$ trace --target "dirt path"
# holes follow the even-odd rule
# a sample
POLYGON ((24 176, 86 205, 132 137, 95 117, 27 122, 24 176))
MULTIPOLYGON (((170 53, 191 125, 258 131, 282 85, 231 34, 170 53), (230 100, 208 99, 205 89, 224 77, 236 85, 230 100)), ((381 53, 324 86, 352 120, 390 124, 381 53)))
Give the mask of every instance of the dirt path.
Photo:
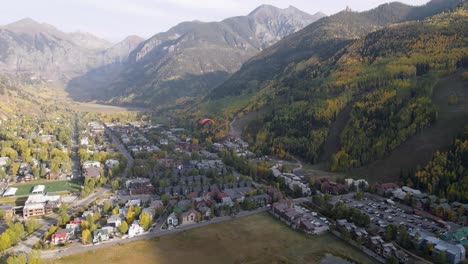
POLYGON ((438 150, 444 151, 448 148, 459 132, 463 130, 464 126, 468 124, 468 87, 467 82, 463 82, 458 74, 440 80, 434 89, 433 100, 438 109, 438 121, 430 127, 425 129, 416 135, 412 137, 393 151, 391 155, 383 159, 377 161, 367 166, 351 171, 351 175, 364 176, 372 182, 381 181, 394 181, 399 179, 401 169, 413 169, 419 166, 421 168, 431 159, 433 154, 438 150), (457 105, 448 105, 450 95, 455 95, 458 99, 457 105))

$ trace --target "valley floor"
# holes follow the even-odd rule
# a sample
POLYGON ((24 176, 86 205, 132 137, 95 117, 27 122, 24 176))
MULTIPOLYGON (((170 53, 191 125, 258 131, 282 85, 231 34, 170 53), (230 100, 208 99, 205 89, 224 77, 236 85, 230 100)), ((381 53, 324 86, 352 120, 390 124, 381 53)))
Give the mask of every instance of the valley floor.
POLYGON ((45 260, 46 264, 102 263, 171 263, 175 264, 182 263, 317 263, 328 253, 338 256, 346 257, 356 263, 375 263, 370 259, 349 245, 328 233, 320 236, 307 236, 291 229, 266 213, 263 213, 222 223, 215 224, 149 240, 143 240, 88 252, 55 260, 45 260))

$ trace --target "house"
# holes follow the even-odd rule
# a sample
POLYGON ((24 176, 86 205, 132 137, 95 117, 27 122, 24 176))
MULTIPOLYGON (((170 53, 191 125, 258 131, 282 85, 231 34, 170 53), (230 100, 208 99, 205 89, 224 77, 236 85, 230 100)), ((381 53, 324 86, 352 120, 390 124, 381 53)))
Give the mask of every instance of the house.
POLYGON ((100 178, 100 168, 98 167, 89 167, 84 169, 83 177, 88 178, 100 178))
POLYGON ((377 193, 382 196, 386 195, 390 195, 393 191, 399 188, 399 187, 397 184, 393 183, 386 183, 380 184, 382 183, 377 183, 373 185, 377 193))
POLYGON ((140 207, 141 205, 141 200, 139 199, 136 199, 132 200, 128 200, 126 204, 125 203, 125 207, 129 207, 131 206, 136 207, 140 207))
POLYGON ((397 250, 393 243, 386 243, 382 245, 382 255, 384 258, 388 258, 389 257, 394 256, 397 250))
POLYGON ((66 229, 72 231, 72 235, 75 235, 79 233, 81 229, 81 221, 78 222, 80 223, 72 223, 72 221, 66 225, 66 229))
POLYGON ((138 221, 134 221, 134 223, 129 227, 128 231, 128 235, 130 238, 140 234, 144 233, 144 229, 138 223, 138 221))
POLYGON ((114 227, 110 226, 106 226, 102 227, 102 229, 103 230, 108 233, 109 237, 109 238, 114 236, 114 227))
POLYGON ((107 229, 98 229, 93 231, 93 243, 99 243, 104 241, 108 241, 110 237, 107 229))
POLYGON ((106 161, 105 164, 108 169, 112 169, 117 166, 119 166, 119 161, 115 159, 110 159, 106 161))
POLYGON ((60 230, 59 230, 51 236, 51 242, 53 242, 55 246, 56 245, 64 244, 65 242, 69 240, 71 232, 72 233, 73 233, 73 230, 63 229, 60 230))
POLYGON ((83 163, 83 167, 82 165, 83 169, 84 169, 92 167, 96 167, 100 168, 101 163, 98 161, 86 161, 83 163))
POLYGON ((5 213, 5 217, 7 218, 15 216, 14 215, 14 206, 10 205, 0 205, 0 211, 3 211, 5 213))
POLYGON ((374 237, 370 237, 368 245, 369 245, 370 249, 377 253, 377 254, 382 255, 382 245, 384 244, 384 240, 379 236, 372 236, 374 237))
POLYGON ((197 222, 199 217, 199 213, 195 210, 193 209, 189 209, 188 211, 181 214, 181 218, 182 222, 181 225, 184 225, 193 224, 197 222))
POLYGON ((45 174, 45 178, 48 180, 57 180, 59 177, 58 173, 54 171, 50 171, 45 174))
POLYGON ((261 194, 263 195, 259 195, 248 197, 245 199, 247 200, 256 202, 257 206, 262 207, 264 207, 271 202, 271 200, 270 196, 266 194, 261 194))
POLYGON ((178 219, 175 213, 171 213, 168 217, 166 222, 168 226, 177 226, 178 224, 178 219))
POLYGON ((80 145, 85 145, 85 146, 89 145, 89 139, 86 137, 84 137, 80 139, 80 145))
POLYGON ((121 225, 122 221, 122 218, 118 215, 113 215, 109 217, 107 221, 107 224, 116 228, 117 228, 121 225))

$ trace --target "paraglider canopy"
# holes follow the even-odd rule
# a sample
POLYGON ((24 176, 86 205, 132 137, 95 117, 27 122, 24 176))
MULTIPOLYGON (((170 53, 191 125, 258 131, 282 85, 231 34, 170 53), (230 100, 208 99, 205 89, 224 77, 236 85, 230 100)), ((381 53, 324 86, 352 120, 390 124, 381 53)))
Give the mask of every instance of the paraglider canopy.
POLYGON ((215 121, 211 119, 207 118, 203 119, 199 122, 201 125, 207 124, 205 123, 209 122, 212 124, 215 124, 215 121))

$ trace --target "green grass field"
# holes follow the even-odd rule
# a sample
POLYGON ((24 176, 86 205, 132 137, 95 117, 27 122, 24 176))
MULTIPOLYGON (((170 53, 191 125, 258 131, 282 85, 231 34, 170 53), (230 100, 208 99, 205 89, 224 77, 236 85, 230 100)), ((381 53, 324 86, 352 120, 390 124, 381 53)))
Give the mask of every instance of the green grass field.
POLYGON ((328 253, 348 259, 356 263, 375 263, 374 261, 344 242, 329 234, 318 236, 307 236, 294 230, 265 213, 248 217, 236 219, 231 221, 207 226, 149 240, 143 240, 88 252, 59 259, 43 261, 47 264, 107 263, 119 264, 132 263, 182 264, 189 263, 193 264, 244 263, 318 263, 328 253))
POLYGON ((11 187, 19 188, 16 194, 16 196, 28 195, 32 193, 31 192, 34 186, 39 185, 45 185, 46 187, 45 191, 48 192, 69 192, 80 191, 80 187, 81 186, 76 183, 69 181, 36 181, 34 182, 24 183, 12 185, 11 187))
POLYGON ((89 112, 110 113, 117 113, 142 110, 141 109, 129 108, 116 106, 100 104, 90 103, 72 102, 71 107, 75 110, 83 112, 89 112))

